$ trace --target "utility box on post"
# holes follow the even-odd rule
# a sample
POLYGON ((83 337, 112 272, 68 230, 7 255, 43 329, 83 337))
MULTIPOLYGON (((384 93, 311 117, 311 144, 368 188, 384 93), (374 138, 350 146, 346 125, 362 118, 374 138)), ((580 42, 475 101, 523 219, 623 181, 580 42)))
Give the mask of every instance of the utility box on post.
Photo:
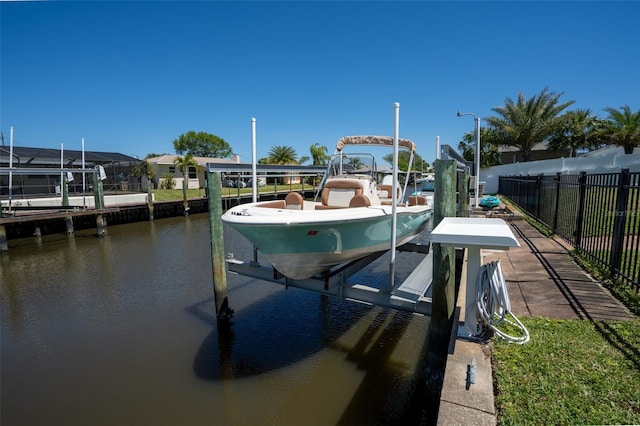
POLYGON ((520 245, 507 223, 502 219, 446 217, 431 232, 431 241, 446 246, 467 249, 467 263, 466 296, 464 310, 465 317, 464 324, 466 336, 459 333, 459 337, 474 337, 480 335, 482 331, 478 319, 478 313, 476 295, 476 284, 482 261, 481 249, 507 250, 511 247, 519 247, 520 245))

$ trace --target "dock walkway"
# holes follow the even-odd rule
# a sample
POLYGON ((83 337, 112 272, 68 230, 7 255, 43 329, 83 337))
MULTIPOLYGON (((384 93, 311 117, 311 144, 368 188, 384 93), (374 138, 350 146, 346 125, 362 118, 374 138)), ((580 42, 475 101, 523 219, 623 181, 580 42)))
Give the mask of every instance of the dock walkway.
POLYGON ((499 259, 507 283, 513 313, 519 317, 545 317, 557 319, 622 320, 633 319, 633 315, 621 302, 614 298, 604 286, 581 269, 573 260, 569 252, 571 248, 558 238, 547 238, 526 221, 518 220, 509 223, 521 246, 505 252, 492 252, 485 249, 484 263, 499 259))
MULTIPOLYGON (((499 259, 507 284, 513 313, 519 318, 532 317, 544 317, 556 319, 616 320, 627 320, 636 318, 625 306, 611 295, 602 284, 594 279, 573 262, 568 245, 558 238, 547 238, 526 221, 520 219, 508 221, 521 246, 507 251, 483 250, 483 264, 499 259)), ((448 357, 438 418, 438 425, 496 425, 496 418, 490 354, 486 345, 458 339, 455 345, 455 352, 448 357), (466 390, 467 366, 473 356, 477 360, 476 383, 466 390)))

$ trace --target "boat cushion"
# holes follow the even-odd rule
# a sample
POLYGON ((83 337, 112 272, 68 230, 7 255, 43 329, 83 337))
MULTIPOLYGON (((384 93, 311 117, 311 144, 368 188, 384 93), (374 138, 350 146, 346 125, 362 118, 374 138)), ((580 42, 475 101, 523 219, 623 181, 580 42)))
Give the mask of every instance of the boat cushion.
POLYGON ((321 199, 323 206, 334 207, 348 207, 352 198, 357 195, 361 195, 363 192, 362 184, 356 181, 348 180, 330 180, 325 186, 322 192, 321 199))
POLYGON ((353 197, 350 201, 349 207, 367 207, 371 205, 370 199, 365 195, 361 194, 353 197))
MULTIPOLYGON (((381 199, 388 198, 392 198, 393 194, 392 193, 392 185, 380 184, 382 185, 378 185, 378 189, 380 190, 380 194, 379 195, 381 199)), ((401 193, 400 188, 398 188, 397 197, 399 200, 401 197, 401 193)))
POLYGON ((270 208, 283 209, 287 206, 286 205, 284 200, 273 200, 275 201, 265 202, 261 203, 257 205, 257 207, 266 208, 270 208))
POLYGON ((427 205, 427 197, 425 196, 409 196, 408 199, 408 204, 409 206, 416 205, 427 205))
POLYGON ((296 192, 290 192, 285 198, 285 205, 287 209, 300 210, 304 209, 303 208, 304 202, 303 196, 296 192))

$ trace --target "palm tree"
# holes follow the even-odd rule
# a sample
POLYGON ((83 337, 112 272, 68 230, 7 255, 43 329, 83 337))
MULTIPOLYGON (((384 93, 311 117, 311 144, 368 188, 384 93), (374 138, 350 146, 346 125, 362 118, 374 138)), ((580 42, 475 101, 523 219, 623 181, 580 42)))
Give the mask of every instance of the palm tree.
POLYGON ((328 159, 329 159, 327 147, 319 144, 320 143, 316 143, 310 146, 310 152, 313 159, 313 165, 316 166, 320 165, 323 166, 327 165, 328 159))
POLYGON ((505 106, 492 108, 499 116, 486 118, 487 123, 496 130, 500 139, 500 144, 519 148, 525 161, 529 160, 534 146, 539 143, 547 141, 557 130, 563 119, 558 115, 576 101, 558 102, 562 94, 548 93, 548 88, 544 88, 538 96, 526 99, 523 93, 519 94, 516 102, 509 98, 505 99, 505 106))
POLYGON ((297 160, 297 164, 300 165, 304 165, 304 163, 308 161, 311 158, 308 156, 302 156, 297 160))
POLYGON ((188 154, 183 157, 179 156, 174 160, 174 164, 181 172, 183 176, 182 188, 183 192, 183 200, 184 214, 187 215, 189 210, 188 203, 187 194, 188 182, 189 170, 191 166, 199 170, 201 166, 197 162, 191 154, 188 154))
POLYGON ((346 164, 350 166, 355 170, 359 169, 363 166, 363 162, 361 157, 357 156, 345 156, 344 159, 346 160, 346 164))
MULTIPOLYGON (((486 127, 481 127, 480 131, 481 137, 481 145, 480 168, 486 168, 501 164, 500 163, 500 154, 498 149, 500 144, 500 140, 494 129, 486 127)), ((464 159, 470 162, 474 162, 475 160, 476 147, 475 146, 477 141, 476 132, 472 131, 464 134, 462 140, 458 143, 458 148, 462 153, 464 159)))
POLYGON ((624 148, 625 154, 632 154, 635 147, 640 146, 640 110, 633 113, 628 105, 623 105, 619 110, 609 107, 603 109, 610 115, 607 119, 603 121, 601 129, 599 133, 607 144, 613 144, 624 148))
POLYGON ((267 158, 269 164, 287 165, 292 164, 297 164, 297 154, 294 148, 287 146, 275 146, 270 149, 267 158))
MULTIPOLYGON (((287 165, 298 164, 297 154, 294 148, 287 146, 273 146, 270 150, 266 159, 268 164, 287 165)), ((292 182, 291 178, 287 179, 283 178, 277 180, 286 183, 287 181, 292 182)))
POLYGON ((598 135, 598 127, 600 123, 597 117, 593 115, 589 109, 578 109, 574 111, 568 111, 563 117, 562 124, 556 132, 549 140, 549 149, 560 150, 569 149, 571 157, 576 157, 578 150, 588 150, 600 147, 598 135))
POLYGON ((151 165, 147 160, 143 160, 143 161, 139 163, 132 167, 131 172, 132 175, 140 178, 146 175, 147 179, 147 185, 151 185, 154 176, 155 178, 156 172, 151 165))

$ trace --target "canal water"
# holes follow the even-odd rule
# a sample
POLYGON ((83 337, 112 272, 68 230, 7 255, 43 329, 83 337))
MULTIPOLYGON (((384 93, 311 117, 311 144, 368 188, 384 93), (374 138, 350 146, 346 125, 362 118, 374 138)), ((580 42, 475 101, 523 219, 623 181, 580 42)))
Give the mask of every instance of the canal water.
MULTIPOLYGON (((9 252, 0 255, 1 310, 0 419, 1 425, 283 425, 432 424, 435 413, 423 383, 429 326, 428 317, 379 308, 228 273, 229 303, 235 311, 230 331, 218 333, 215 320, 208 214, 196 215, 109 227, 105 238, 95 236, 95 230, 77 231, 74 236, 56 235, 9 241, 9 252)), ((387 286, 389 257, 384 256, 349 280, 365 284, 387 286)), ((239 259, 251 259, 253 249, 240 235, 225 227, 225 249, 239 259)), ((401 253, 397 257, 396 282, 403 280, 419 262, 421 254, 401 253)), ((423 243, 428 239, 428 230, 418 237, 423 243)))

